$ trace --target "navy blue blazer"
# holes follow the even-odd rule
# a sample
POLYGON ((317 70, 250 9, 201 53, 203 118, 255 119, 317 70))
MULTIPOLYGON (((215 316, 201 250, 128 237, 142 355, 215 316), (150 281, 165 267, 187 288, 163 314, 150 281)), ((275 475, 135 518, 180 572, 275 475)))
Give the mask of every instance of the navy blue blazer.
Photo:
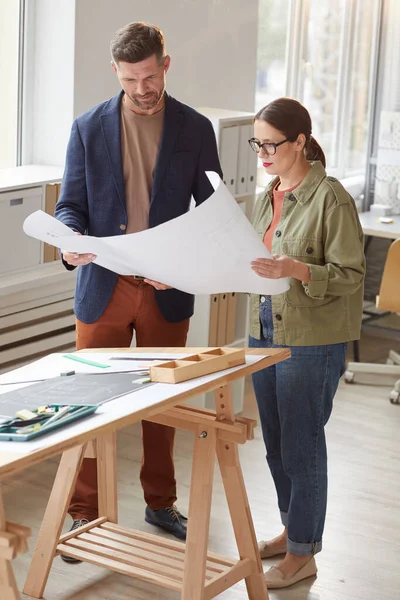
MULTIPOLYGON (((123 91, 116 96, 84 113, 74 121, 67 150, 66 163, 60 196, 55 209, 55 217, 71 228, 81 233, 100 237, 126 234, 123 227, 127 225, 127 217, 121 147, 120 105, 123 91)), ((160 149, 156 165, 150 203, 149 227, 153 227, 179 216, 188 211, 192 194, 197 205, 207 199, 214 192, 204 172, 210 170, 222 175, 213 128, 209 120, 194 110, 166 94, 165 116, 160 149)), ((94 264, 79 267, 75 296, 75 315, 85 323, 93 323, 102 315, 111 298, 118 277, 115 273, 94 264)), ((177 322, 192 316, 194 308, 194 296, 174 289, 162 291, 154 291, 159 308, 166 321, 177 322)), ((64 262, 65 267, 69 270, 76 268, 64 262)))

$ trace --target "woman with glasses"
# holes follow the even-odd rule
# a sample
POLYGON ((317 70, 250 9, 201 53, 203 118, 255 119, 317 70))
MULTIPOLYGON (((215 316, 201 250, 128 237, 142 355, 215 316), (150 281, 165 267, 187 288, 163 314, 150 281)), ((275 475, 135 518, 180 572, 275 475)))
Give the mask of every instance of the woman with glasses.
POLYGON ((275 176, 264 192, 259 197, 253 214, 253 225, 274 257, 270 259, 259 258, 252 262, 252 268, 260 277, 273 278, 289 277, 290 289, 286 293, 274 296, 251 295, 250 322, 250 347, 290 347, 291 358, 253 375, 253 383, 259 411, 269 467, 275 484, 284 531, 277 538, 259 543, 261 558, 283 555, 281 562, 267 571, 265 576, 268 588, 282 588, 316 574, 317 570, 314 555, 321 551, 327 499, 327 455, 324 429, 332 409, 332 402, 345 367, 347 342, 359 338, 362 314, 364 270, 363 236, 354 201, 336 178, 326 176, 324 152, 311 134, 312 128, 309 112, 298 102, 289 98, 281 98, 272 102, 257 113, 254 122, 254 138, 248 141, 253 150, 258 153, 266 173, 275 176))

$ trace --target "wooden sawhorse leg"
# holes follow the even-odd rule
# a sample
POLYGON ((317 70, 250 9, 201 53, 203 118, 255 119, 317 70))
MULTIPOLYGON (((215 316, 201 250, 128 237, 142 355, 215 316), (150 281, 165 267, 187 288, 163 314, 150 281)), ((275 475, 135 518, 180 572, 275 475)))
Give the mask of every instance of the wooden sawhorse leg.
MULTIPOLYGON (((249 600, 268 600, 268 594, 242 473, 238 453, 237 442, 224 440, 218 434, 218 428, 200 425, 195 433, 195 441, 192 472, 188 527, 186 545, 182 593, 181 600, 209 600, 238 581, 245 578, 249 600), (226 573, 205 585, 206 565, 215 453, 217 454, 234 531, 241 561, 226 573)), ((234 425, 235 419, 232 399, 231 384, 220 388, 215 392, 216 406, 216 420, 234 425)))
POLYGON ((53 559, 56 553, 56 549, 73 492, 85 452, 85 446, 81 445, 66 451, 62 455, 55 480, 39 534, 23 591, 26 594, 38 598, 42 597, 47 581, 53 559))
POLYGON ((195 436, 188 517, 188 525, 185 554, 183 582, 181 600, 204 600, 206 566, 208 547, 209 528, 216 447, 216 428, 198 426, 195 436))
MULTIPOLYGON (((85 455, 86 445, 80 445, 63 453, 42 524, 23 592, 38 599, 42 597, 48 578, 52 562, 55 556, 63 525, 83 459, 85 455)), ((91 445, 89 457, 97 456, 99 503, 99 513, 104 517, 95 521, 79 529, 94 527, 97 521, 104 521, 117 522, 117 486, 116 463, 116 436, 113 432, 100 436, 96 441, 94 455, 92 443, 91 445)))
POLYGON ((28 550, 27 539, 31 534, 31 530, 27 527, 6 521, 1 491, 0 486, 0 596, 1 600, 16 600, 20 598, 12 568, 11 560, 18 554, 25 554, 28 550))
POLYGON ((0 548, 0 596, 2 600, 19 600, 20 598, 11 564, 11 559, 13 558, 12 553, 6 552, 12 550, 11 546, 9 546, 7 542, 11 542, 10 535, 7 531, 7 527, 2 497, 0 487, 0 542, 4 540, 4 547, 2 542, 0 548))
MULTIPOLYGON (((256 566, 255 572, 245 578, 249 600, 268 600, 268 595, 251 514, 239 459, 238 444, 217 440, 217 455, 236 540, 239 552, 240 558, 249 558, 256 566)), ((223 417, 227 420, 235 422, 235 415, 233 406, 231 385, 220 388, 215 394, 217 417, 223 417)))

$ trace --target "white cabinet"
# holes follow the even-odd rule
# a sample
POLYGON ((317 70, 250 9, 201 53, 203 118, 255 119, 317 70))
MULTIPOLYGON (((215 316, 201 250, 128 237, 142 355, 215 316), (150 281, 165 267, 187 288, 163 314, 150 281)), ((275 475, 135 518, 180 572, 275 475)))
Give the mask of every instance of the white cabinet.
POLYGON ((41 355, 54 351, 68 350, 75 347, 75 320, 72 307, 73 302, 76 272, 66 272, 60 261, 43 265, 43 243, 26 235, 22 228, 25 218, 34 211, 46 208, 45 195, 46 185, 62 180, 63 168, 37 165, 30 165, 10 169, 0 169, 0 238, 1 242, 0 263, 0 370, 7 370, 41 355))
POLYGON ((43 255, 44 245, 39 241, 26 235, 22 228, 25 218, 35 211, 46 208, 46 185, 61 181, 63 173, 63 168, 51 166, 33 165, 27 165, 6 169, 0 169, 0 277, 9 275, 36 267, 45 262, 43 255))
POLYGON ((0 275, 2 275, 22 269, 36 266, 40 264, 41 260, 41 242, 25 234, 22 228, 24 220, 33 212, 42 208, 42 187, 35 187, 19 190, 0 193, 0 238, 1 242, 0 263, 0 275))
POLYGON ((211 121, 216 137, 224 182, 228 188, 235 197, 254 195, 256 186, 257 155, 250 148, 248 141, 253 135, 253 122, 254 114, 240 111, 234 111, 204 107, 196 109, 211 121))
POLYGON ((235 196, 238 183, 237 185, 238 156, 239 150, 239 139, 240 127, 236 126, 231 127, 225 127, 220 130, 219 151, 221 166, 223 173, 223 180, 230 192, 235 196))

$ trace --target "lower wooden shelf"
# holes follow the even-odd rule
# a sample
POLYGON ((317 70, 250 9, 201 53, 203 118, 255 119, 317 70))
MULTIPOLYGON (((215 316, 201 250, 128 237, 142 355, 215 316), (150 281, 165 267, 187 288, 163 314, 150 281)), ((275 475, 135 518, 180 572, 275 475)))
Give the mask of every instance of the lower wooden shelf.
MULTIPOLYGON (((132 577, 180 592, 183 584, 185 555, 185 544, 114 524, 104 518, 100 518, 62 536, 57 547, 57 554, 63 554, 132 577)), ((247 558, 242 560, 228 559, 213 553, 208 552, 204 586, 204 597, 209 600, 252 573, 253 567, 251 560, 247 558)))

